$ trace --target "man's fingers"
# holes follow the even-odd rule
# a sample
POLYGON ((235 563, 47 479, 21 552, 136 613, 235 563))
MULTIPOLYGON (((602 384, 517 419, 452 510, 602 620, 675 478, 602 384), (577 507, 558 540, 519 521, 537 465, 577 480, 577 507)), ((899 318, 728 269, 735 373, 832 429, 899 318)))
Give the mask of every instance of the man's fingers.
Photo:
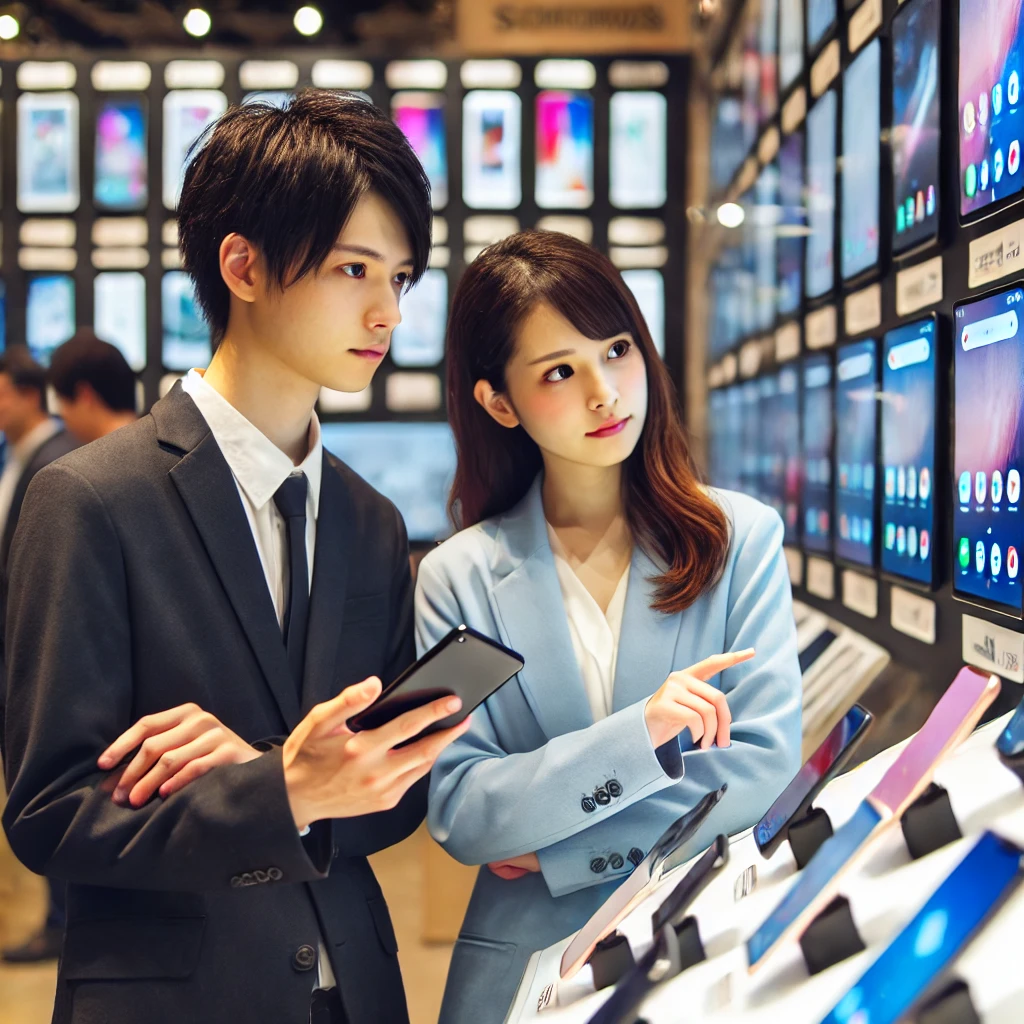
MULTIPOLYGON (((216 748, 218 741, 214 735, 207 732, 189 742, 185 742, 165 750, 146 773, 128 791, 128 803, 134 807, 142 806, 148 801, 164 782, 178 773, 190 762, 209 753, 216 748)), ((129 789, 122 777, 118 789, 129 789)))
POLYGON ((335 697, 314 708, 309 714, 317 719, 313 729, 315 734, 322 736, 334 735, 347 731, 348 720, 371 706, 381 693, 382 685, 379 677, 370 677, 362 682, 348 687, 335 697))
POLYGON ((142 741, 136 754, 127 767, 118 782, 113 795, 114 802, 124 802, 133 788, 161 757, 170 751, 182 746, 194 739, 194 734, 187 724, 182 723, 170 729, 148 737, 142 741))
POLYGON ((214 752, 205 756, 190 761, 180 770, 159 787, 159 795, 165 799, 202 776, 222 762, 214 752))
POLYGON ((684 674, 692 676, 702 681, 706 681, 722 671, 741 663, 749 660, 755 656, 755 651, 752 647, 742 651, 713 655, 683 670, 684 674))
POLYGON ((375 730, 381 739, 392 749, 400 744, 417 736, 425 729, 431 725, 458 712, 462 706, 461 700, 454 695, 435 700, 423 706, 404 713, 375 730))
POLYGON ((140 745, 148 737, 164 732, 178 724, 197 710, 196 705, 186 704, 156 714, 145 716, 118 737, 98 758, 98 766, 105 770, 112 768, 140 745))

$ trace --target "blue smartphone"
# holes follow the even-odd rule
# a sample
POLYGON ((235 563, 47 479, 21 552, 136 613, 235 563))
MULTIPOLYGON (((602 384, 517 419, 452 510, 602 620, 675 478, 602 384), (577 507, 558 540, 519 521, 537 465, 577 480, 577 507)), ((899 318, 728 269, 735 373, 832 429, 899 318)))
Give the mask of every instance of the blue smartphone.
POLYGON ((998 753, 1005 758, 1017 758, 1024 755, 1024 700, 1022 700, 1006 727, 1000 734, 996 744, 998 753))
POLYGON ((803 470, 802 504, 803 512, 803 548, 814 553, 830 554, 832 549, 832 476, 833 394, 831 357, 825 354, 805 356, 803 367, 803 391, 804 409, 801 444, 801 458, 803 470))
POLYGON ((818 100, 807 116, 807 179, 808 233, 805 254, 805 295, 809 298, 818 298, 834 289, 835 202, 837 153, 836 146, 837 98, 835 90, 831 90, 818 100))

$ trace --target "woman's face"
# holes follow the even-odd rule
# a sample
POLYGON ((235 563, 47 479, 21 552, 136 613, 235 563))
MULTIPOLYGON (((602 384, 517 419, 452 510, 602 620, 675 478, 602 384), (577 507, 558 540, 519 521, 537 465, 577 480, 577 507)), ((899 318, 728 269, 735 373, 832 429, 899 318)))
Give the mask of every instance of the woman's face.
POLYGON ((514 354, 506 368, 506 394, 495 394, 485 380, 477 383, 476 398, 498 422, 510 428, 520 424, 545 454, 584 466, 609 467, 625 462, 639 440, 647 414, 648 393, 646 367, 641 350, 627 332, 599 341, 587 338, 549 304, 541 303, 532 310, 520 329, 514 354))

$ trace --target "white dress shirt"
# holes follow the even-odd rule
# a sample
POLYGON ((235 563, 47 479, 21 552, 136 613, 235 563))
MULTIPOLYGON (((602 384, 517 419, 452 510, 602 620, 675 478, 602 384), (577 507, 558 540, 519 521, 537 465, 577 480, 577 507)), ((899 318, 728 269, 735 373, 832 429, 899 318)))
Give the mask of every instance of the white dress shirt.
POLYGON ((629 576, 629 565, 621 576, 605 613, 601 609, 569 563, 564 548, 551 525, 546 525, 567 616, 572 645, 595 723, 611 714, 613 689, 622 622, 629 576))
POLYGON ((9 443, 6 462, 0 478, 0 535, 4 533, 18 483, 26 466, 38 449, 61 430, 61 424, 54 419, 48 417, 31 430, 16 443, 9 443))
MULTIPOLYGON (((321 487, 323 450, 320 425, 316 414, 312 413, 309 434, 309 453, 297 467, 292 460, 205 380, 202 371, 192 368, 183 381, 183 390, 192 398, 210 429, 232 473, 253 537, 281 628, 287 609, 289 581, 289 558, 286 522, 274 502, 274 494, 289 476, 304 472, 307 482, 306 529, 305 535, 308 573, 307 588, 312 586, 317 519, 321 487)), ((319 942, 318 987, 329 988, 337 985, 322 936, 319 942)))

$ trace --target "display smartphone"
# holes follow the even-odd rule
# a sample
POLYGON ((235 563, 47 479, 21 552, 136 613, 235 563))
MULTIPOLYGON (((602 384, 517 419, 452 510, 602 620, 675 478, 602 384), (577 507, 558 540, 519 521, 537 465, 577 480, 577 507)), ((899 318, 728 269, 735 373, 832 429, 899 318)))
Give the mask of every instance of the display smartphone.
POLYGON ((667 924, 677 926, 682 923, 686 911, 700 893, 710 882, 715 875, 728 863, 729 853, 729 844, 728 837, 720 834, 705 853, 696 861, 684 877, 652 915, 652 932, 656 933, 667 924))
POLYGON ((463 197, 466 205, 475 209, 513 209, 521 204, 521 100, 515 92, 498 90, 476 90, 466 94, 463 101, 463 197))
POLYGON ((804 285, 806 296, 811 299, 820 297, 832 291, 835 284, 834 248, 835 240, 835 199, 837 160, 836 148, 837 96, 834 89, 822 95, 807 116, 807 211, 808 229, 804 285))
POLYGON ((1024 548, 1021 485, 1024 422, 1018 413, 1024 399, 1024 333, 1020 330, 1024 310, 1024 288, 1018 285, 978 299, 954 305, 954 323, 953 569, 953 595, 988 605, 1019 617, 1022 611, 1020 558, 1024 548))
POLYGON ((740 386, 742 399, 741 468, 741 491, 760 500, 761 490, 761 475, 760 471, 762 434, 761 429, 761 384, 757 381, 748 381, 740 386))
POLYGON ((655 209, 664 205, 667 198, 667 101, 663 93, 647 91, 619 91, 612 95, 610 102, 609 197, 613 206, 622 209, 655 209))
POLYGON ((403 91, 394 93, 391 103, 392 116, 405 135, 421 163, 430 183, 432 207, 440 210, 448 204, 448 176, 445 122, 445 108, 446 98, 443 93, 424 91, 403 91))
POLYGON ((778 111, 778 26, 779 0, 760 0, 759 51, 760 73, 760 119, 762 123, 771 119, 778 111))
POLYGON ((189 275, 182 270, 167 271, 163 276, 161 285, 162 363, 165 369, 183 371, 195 367, 208 366, 211 356, 210 329, 200 312, 195 296, 194 285, 189 275))
POLYGON ((776 312, 783 317, 794 314, 799 310, 803 294, 804 252, 807 223, 804 192, 804 136, 802 132, 796 132, 784 138, 779 151, 779 191, 780 221, 777 233, 777 286, 776 312))
POLYGON ((536 152, 535 197, 538 206, 545 209, 589 208, 594 202, 593 166, 594 156, 593 99, 586 93, 555 90, 541 91, 536 97, 536 152))
POLYGON ((665 357, 665 305, 664 280, 660 270, 652 269, 626 269, 621 271, 621 276, 636 300, 649 331, 655 348, 660 356, 665 357))
POLYGON ((762 857, 770 858, 788 836, 789 826, 803 816, 826 785, 843 771, 856 749, 867 733, 873 720, 871 714, 858 704, 854 704, 803 766, 765 815, 753 828, 753 837, 762 857))
POLYGON ((939 73, 941 0, 911 0, 900 8, 893 20, 893 124, 891 136, 894 216, 892 231, 893 253, 898 254, 934 239, 938 234, 940 210, 940 98, 939 73))
POLYGON ((803 531, 802 542, 805 549, 813 553, 832 554, 832 450, 833 428, 833 391, 831 358, 826 353, 805 356, 802 368, 804 409, 801 443, 801 458, 803 466, 803 531))
POLYGON ((933 541, 936 525, 934 484, 936 451, 937 318, 933 315, 887 332, 883 341, 881 413, 881 458, 883 478, 881 566, 884 572, 930 587, 933 583, 933 541))
POLYGON ((472 711, 523 668, 524 661, 521 655, 465 625, 460 625, 454 629, 383 690, 371 706, 348 720, 348 726, 353 732, 379 728, 398 716, 446 696, 457 695, 463 703, 460 711, 428 726, 416 739, 455 726, 470 715, 472 711))
POLYGON ((804 65, 804 23, 803 0, 781 0, 780 9, 779 48, 779 75, 781 91, 783 95, 802 73, 804 65))
POLYGON ((773 326, 776 314, 777 296, 777 245, 779 170, 777 164, 769 164, 762 170, 755 184, 755 205, 754 216, 755 244, 756 330, 768 330, 773 326))
POLYGON ((807 0, 807 37, 808 49, 811 53, 816 50, 825 37, 835 25, 838 17, 837 8, 837 0, 807 0))
POLYGON ((841 346, 837 353, 836 378, 836 493, 835 510, 836 522, 835 553, 839 558, 867 567, 875 565, 876 506, 875 501, 875 474, 877 406, 877 343, 872 339, 841 346))
POLYGON ((778 388, 773 410, 773 418, 768 425, 772 441, 772 475, 776 482, 775 487, 781 500, 778 510, 784 522, 784 544, 797 544, 799 536, 800 459, 799 412, 799 373, 795 366, 787 366, 778 372, 778 388))
POLYGON ((959 672, 922 727, 850 818, 820 847, 775 910, 746 943, 750 973, 757 971, 786 940, 800 937, 818 913, 833 899, 847 870, 866 855, 880 835, 897 826, 905 810, 925 791, 943 757, 963 741, 998 695, 1001 686, 999 678, 966 666, 959 672))
POLYGON ((426 270, 418 282, 402 295, 400 302, 402 317, 401 322, 393 329, 390 352, 393 363, 400 367, 426 367, 439 365, 444 356, 444 343, 448 312, 448 280, 446 271, 438 267, 426 270))
POLYGON ((225 93, 215 90, 183 90, 170 90, 163 99, 163 143, 162 166, 163 175, 162 196, 165 207, 171 210, 176 209, 182 186, 189 152, 193 144, 202 134, 227 108, 227 99, 225 93))
POLYGON ((94 201, 97 206, 109 211, 126 212, 144 209, 148 201, 147 112, 145 97, 140 96, 106 100, 101 103, 96 121, 94 201))
POLYGON ((53 352, 74 334, 76 327, 75 290, 73 278, 69 275, 44 275, 30 278, 28 283, 26 305, 26 339, 29 350, 33 358, 45 367, 49 365, 53 352))
POLYGON ((1020 883, 1023 876, 1024 849, 990 831, 985 833, 933 893, 911 921, 884 950, 829 1014, 823 1019, 822 1024, 896 1024, 927 994, 942 973, 1020 883))
POLYGON ((966 218, 1019 193, 1024 185, 1024 173, 1021 168, 1021 142, 1024 137, 1024 103, 1021 94, 1024 71, 1024 0, 959 0, 959 93, 960 214, 966 218))
POLYGON ((881 124, 881 41, 877 38, 865 46, 844 72, 843 82, 844 98, 842 122, 841 221, 842 252, 841 275, 845 282, 875 266, 879 259, 881 124))
POLYGON ((828 628, 819 633, 800 653, 798 659, 801 675, 807 672, 810 667, 817 661, 837 638, 837 634, 828 628))
POLYGON ((77 209, 80 201, 79 180, 79 99, 71 92, 23 93, 17 100, 18 169, 17 190, 17 206, 22 213, 68 213, 77 209))
POLYGON ((135 271, 123 272, 100 272, 94 279, 94 326, 97 334, 119 348, 131 368, 137 372, 146 366, 146 320, 145 279, 141 273, 135 271))

